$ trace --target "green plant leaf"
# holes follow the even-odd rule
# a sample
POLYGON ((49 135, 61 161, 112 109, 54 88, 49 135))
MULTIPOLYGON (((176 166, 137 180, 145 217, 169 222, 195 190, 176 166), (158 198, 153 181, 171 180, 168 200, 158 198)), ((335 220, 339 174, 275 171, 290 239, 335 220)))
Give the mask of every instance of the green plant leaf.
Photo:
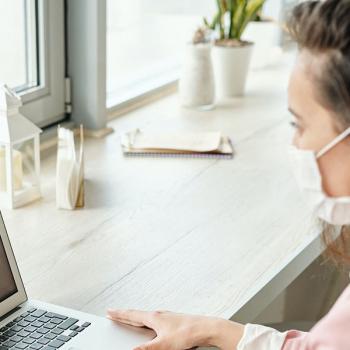
POLYGON ((216 26, 218 25, 218 21, 219 17, 217 13, 210 24, 208 20, 208 19, 204 17, 203 20, 204 26, 209 29, 211 30, 215 30, 216 26))
POLYGON ((239 39, 242 37, 243 33, 247 26, 250 21, 254 20, 254 19, 259 11, 260 12, 265 2, 265 0, 248 0, 247 2, 246 0, 246 5, 244 17, 241 23, 240 22, 240 26, 238 34, 239 39))
POLYGON ((266 0, 216 0, 217 7, 218 11, 213 20, 210 24, 206 19, 204 22, 207 27, 213 30, 217 29, 219 33, 219 39, 225 39, 225 37, 231 39, 241 40, 244 31, 249 22, 255 19, 257 14, 260 12, 266 0), (229 12, 229 28, 225 27, 225 17, 229 12), (226 29, 230 29, 228 31, 226 37, 226 29))
POLYGON ((234 35, 234 39, 240 40, 240 35, 243 24, 245 20, 246 12, 248 1, 246 0, 238 0, 238 4, 236 12, 234 18, 233 17, 235 31, 234 35))
POLYGON ((228 35, 230 39, 232 35, 234 30, 234 26, 232 18, 234 17, 235 9, 235 0, 229 0, 228 4, 228 8, 230 21, 229 26, 229 30, 228 35))
POLYGON ((219 37, 221 40, 225 38, 225 28, 224 17, 227 10, 227 5, 225 0, 216 0, 218 9, 218 14, 217 25, 219 29, 219 37))

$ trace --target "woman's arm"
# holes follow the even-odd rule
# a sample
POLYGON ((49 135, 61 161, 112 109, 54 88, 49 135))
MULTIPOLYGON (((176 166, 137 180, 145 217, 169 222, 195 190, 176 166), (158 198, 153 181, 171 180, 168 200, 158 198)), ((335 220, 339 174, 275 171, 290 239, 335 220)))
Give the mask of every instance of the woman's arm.
POLYGON ((181 350, 190 349, 199 346, 211 346, 219 348, 223 350, 235 350, 243 335, 244 330, 244 326, 234 322, 212 317, 197 316, 180 314, 168 312, 148 312, 132 310, 123 311, 115 310, 108 310, 108 317, 112 320, 138 327, 147 327, 155 331, 156 336, 151 342, 139 346, 136 350, 181 350))
POLYGON ((282 333, 271 328, 259 325, 249 324, 245 326, 237 323, 217 318, 187 315, 165 312, 121 311, 109 310, 108 317, 116 321, 135 326, 152 328, 157 335, 150 343, 142 345, 134 350, 184 350, 199 346, 213 346, 225 350, 350 350, 350 285, 335 304, 331 311, 308 333, 300 332, 292 330, 282 333))

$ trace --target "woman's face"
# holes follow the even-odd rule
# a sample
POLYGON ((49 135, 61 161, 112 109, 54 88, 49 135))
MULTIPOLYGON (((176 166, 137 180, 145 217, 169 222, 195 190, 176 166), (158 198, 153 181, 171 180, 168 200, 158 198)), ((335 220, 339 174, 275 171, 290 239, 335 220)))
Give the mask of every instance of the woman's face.
MULTIPOLYGON (((318 85, 311 78, 316 74, 322 74, 322 68, 324 57, 314 55, 306 50, 302 50, 299 54, 290 78, 288 93, 288 97, 289 109, 293 116, 293 125, 295 129, 293 144, 300 149, 312 150, 318 152, 342 132, 346 127, 337 126, 337 121, 336 116, 319 102, 317 91, 318 85)), ((323 188, 326 194, 336 197, 341 196, 350 196, 350 138, 348 138, 338 144, 328 152, 318 159, 319 168, 322 176, 323 188)))

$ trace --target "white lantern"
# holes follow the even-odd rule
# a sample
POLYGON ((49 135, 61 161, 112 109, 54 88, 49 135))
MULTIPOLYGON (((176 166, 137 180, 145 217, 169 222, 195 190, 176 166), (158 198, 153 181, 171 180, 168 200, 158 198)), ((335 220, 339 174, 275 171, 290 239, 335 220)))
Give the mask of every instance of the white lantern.
POLYGON ((19 113, 19 108, 22 104, 20 97, 6 85, 1 84, 0 87, 0 208, 4 207, 13 209, 24 205, 41 197, 40 184, 40 140, 39 136, 42 130, 35 125, 19 113))

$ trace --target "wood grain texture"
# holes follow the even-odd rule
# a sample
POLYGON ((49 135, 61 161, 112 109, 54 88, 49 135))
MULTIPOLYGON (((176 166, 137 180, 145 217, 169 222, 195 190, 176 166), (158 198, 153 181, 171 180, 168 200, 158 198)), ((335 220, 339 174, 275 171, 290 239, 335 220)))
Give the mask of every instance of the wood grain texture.
MULTIPOLYGON (((180 109, 176 94, 110 122, 116 132, 102 140, 86 140, 86 208, 72 212, 57 210, 55 206, 55 155, 43 160, 43 200, 32 205, 15 211, 4 211, 4 217, 30 297, 102 315, 108 307, 152 309, 164 309, 226 317, 231 317, 295 259, 317 234, 312 229, 312 222, 291 174, 286 153, 291 134, 286 109, 286 88, 291 59, 287 58, 280 66, 251 74, 246 98, 221 101, 215 110, 208 112, 180 109), (151 130, 221 131, 232 138, 236 152, 234 160, 187 159, 153 159, 123 158, 120 147, 120 134, 136 127, 151 130)), ((298 268, 302 271, 306 264, 303 259, 298 268)))

